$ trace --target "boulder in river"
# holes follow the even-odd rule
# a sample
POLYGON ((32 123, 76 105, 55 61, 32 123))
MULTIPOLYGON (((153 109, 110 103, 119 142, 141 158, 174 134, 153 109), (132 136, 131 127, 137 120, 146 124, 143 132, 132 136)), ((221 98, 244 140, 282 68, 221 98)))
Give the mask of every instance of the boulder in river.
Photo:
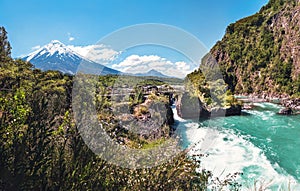
POLYGON ((290 108, 285 108, 281 109, 278 113, 278 114, 283 115, 292 115, 293 114, 293 110, 290 108))

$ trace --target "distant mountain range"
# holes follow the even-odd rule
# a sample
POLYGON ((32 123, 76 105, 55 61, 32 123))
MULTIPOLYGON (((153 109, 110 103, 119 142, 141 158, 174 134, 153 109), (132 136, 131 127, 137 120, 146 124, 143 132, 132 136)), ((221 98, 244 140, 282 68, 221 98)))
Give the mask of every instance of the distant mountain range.
POLYGON ((116 74, 138 76, 152 76, 164 78, 170 78, 170 76, 165 75, 158 71, 153 69, 145 73, 138 73, 134 74, 130 73, 123 73, 117 70, 112 69, 103 65, 90 60, 86 58, 79 53, 74 51, 74 46, 67 46, 57 40, 53 40, 48 44, 20 59, 24 60, 32 63, 35 67, 44 71, 49 70, 56 70, 60 71, 64 73, 74 74, 78 71, 76 70, 83 71, 86 73, 99 74, 97 75, 116 74))
POLYGON ((154 76, 164 78, 172 78, 169 76, 165 75, 158 71, 153 69, 149 70, 148 72, 144 73, 139 73, 133 74, 136 76, 154 76))
POLYGON ((24 57, 22 59, 32 63, 35 67, 45 71, 48 70, 56 70, 60 71, 64 73, 75 74, 77 71, 79 65, 84 66, 84 68, 81 67, 80 69, 90 73, 103 74, 103 75, 108 74, 120 74, 121 72, 117 70, 112 69, 100 64, 85 58, 64 44, 57 40, 53 40, 48 44, 35 51, 24 57))

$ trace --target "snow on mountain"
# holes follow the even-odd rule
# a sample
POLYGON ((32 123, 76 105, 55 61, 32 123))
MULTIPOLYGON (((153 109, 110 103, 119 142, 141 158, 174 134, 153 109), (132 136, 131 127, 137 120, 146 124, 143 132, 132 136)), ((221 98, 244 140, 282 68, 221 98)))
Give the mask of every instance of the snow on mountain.
POLYGON ((75 74, 77 70, 80 63, 84 63, 84 71, 92 73, 99 70, 98 74, 116 74, 120 73, 119 71, 109 68, 88 59, 76 52, 71 48, 65 45, 57 40, 53 40, 48 44, 35 51, 24 57, 22 59, 32 63, 37 68, 44 70, 58 70, 64 73, 75 74))
POLYGON ((50 43, 39 49, 31 53, 27 56, 26 57, 26 61, 30 61, 31 60, 36 59, 43 56, 49 57, 54 55, 55 54, 62 55, 60 56, 65 55, 75 58, 77 57, 75 52, 69 48, 59 41, 57 40, 52 40, 50 43))

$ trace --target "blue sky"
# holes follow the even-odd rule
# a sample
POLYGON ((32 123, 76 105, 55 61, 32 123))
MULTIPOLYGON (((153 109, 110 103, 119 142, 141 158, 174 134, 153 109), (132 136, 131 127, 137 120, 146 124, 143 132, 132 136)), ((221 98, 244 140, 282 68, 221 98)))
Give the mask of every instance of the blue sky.
POLYGON ((239 19, 257 12, 263 5, 267 3, 267 0, 166 0, 89 0, 82 1, 72 0, 54 0, 50 1, 36 0, 0 0, 0 25, 5 26, 9 34, 9 39, 13 48, 12 52, 14 57, 26 54, 32 51, 32 47, 46 44, 52 40, 56 39, 66 44, 79 45, 85 45, 94 44, 104 36, 120 28, 136 24, 145 23, 161 23, 175 26, 187 31, 197 37, 207 48, 211 48, 217 40, 220 40, 224 34, 227 25, 239 19))

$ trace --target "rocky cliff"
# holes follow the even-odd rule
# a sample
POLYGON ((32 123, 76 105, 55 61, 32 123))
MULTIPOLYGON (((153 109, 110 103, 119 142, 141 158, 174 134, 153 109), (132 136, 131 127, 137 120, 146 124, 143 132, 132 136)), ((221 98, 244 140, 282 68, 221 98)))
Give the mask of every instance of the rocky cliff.
POLYGON ((217 42, 210 52, 219 64, 225 80, 231 90, 235 93, 255 93, 260 94, 264 93, 271 94, 283 94, 300 96, 300 79, 299 75, 300 71, 300 0, 270 0, 258 13, 240 20, 235 23, 231 24, 227 27, 226 32, 222 40, 217 42))

